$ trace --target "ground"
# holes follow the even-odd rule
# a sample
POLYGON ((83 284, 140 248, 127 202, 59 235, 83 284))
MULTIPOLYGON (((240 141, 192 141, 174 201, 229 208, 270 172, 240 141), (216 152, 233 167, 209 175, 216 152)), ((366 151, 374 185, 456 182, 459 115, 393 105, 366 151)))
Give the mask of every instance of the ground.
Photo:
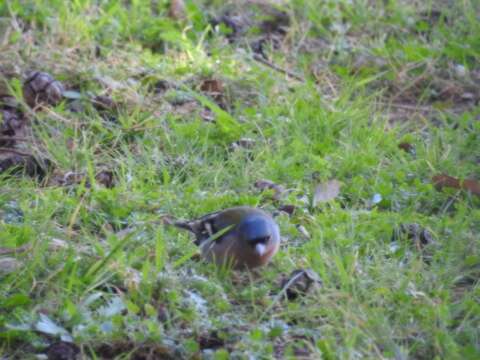
POLYGON ((50 358, 219 359, 354 359, 359 358, 480 359, 480 183, 480 5, 478 1, 348 0, 236 1, 118 1, 9 0, 0 3, 0 119, 2 123, 0 142, 0 353, 2 359, 50 358), (283 237, 280 251, 266 267, 250 272, 220 269, 201 260, 190 234, 171 225, 173 219, 188 219, 234 205, 258 206, 275 215, 283 237))

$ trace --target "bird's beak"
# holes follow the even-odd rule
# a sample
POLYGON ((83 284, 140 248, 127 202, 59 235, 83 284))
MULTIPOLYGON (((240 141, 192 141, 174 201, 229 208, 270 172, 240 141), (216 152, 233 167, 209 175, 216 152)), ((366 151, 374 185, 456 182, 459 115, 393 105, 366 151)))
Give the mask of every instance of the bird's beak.
POLYGON ((263 256, 266 252, 267 249, 265 244, 259 243, 255 245, 255 253, 259 256, 263 256))

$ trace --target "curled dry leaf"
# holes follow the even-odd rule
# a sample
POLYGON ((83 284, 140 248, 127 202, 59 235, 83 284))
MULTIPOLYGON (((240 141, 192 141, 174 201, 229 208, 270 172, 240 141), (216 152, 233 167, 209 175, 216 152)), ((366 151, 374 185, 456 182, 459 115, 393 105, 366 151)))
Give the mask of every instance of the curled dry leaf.
POLYGON ((415 223, 410 224, 402 224, 395 229, 392 238, 393 241, 397 241, 403 237, 413 241, 414 244, 417 249, 422 250, 425 246, 435 243, 431 232, 420 225, 415 223))
POLYGON ((290 217, 295 212, 296 208, 296 206, 292 204, 285 204, 278 207, 278 210, 287 213, 290 217))
POLYGON ((112 188, 114 185, 114 176, 112 171, 108 170, 101 170, 96 174, 95 178, 97 183, 102 185, 108 188, 112 188))
POLYGON ((415 152, 415 147, 411 144, 407 142, 403 142, 399 144, 398 143, 398 148, 400 148, 402 150, 411 154, 414 154, 415 152))
POLYGON ((49 346, 46 352, 48 360, 75 360, 80 352, 79 347, 71 342, 60 341, 54 343, 49 346))
POLYGON ((250 138, 242 138, 234 142, 230 145, 230 149, 231 151, 236 150, 241 148, 248 149, 252 149, 256 143, 256 142, 254 139, 250 138))
POLYGON ((183 0, 171 0, 169 9, 168 13, 169 17, 170 17, 175 20, 184 20, 186 17, 186 9, 185 4, 183 0))
POLYGON ((0 110, 0 147, 10 147, 14 146, 17 142, 24 134, 24 128, 26 124, 25 120, 22 117, 17 111, 7 110, 0 110))
POLYGON ((280 200, 284 195, 286 191, 286 189, 281 185, 279 185, 269 180, 263 179, 255 182, 254 186, 260 190, 262 191, 269 190, 273 190, 274 194, 273 195, 273 199, 276 200, 280 200))
POLYGON ((26 102, 32 109, 41 104, 56 105, 62 100, 64 89, 63 85, 49 74, 44 72, 36 72, 36 71, 28 74, 27 78, 23 86, 23 95, 26 102))
POLYGON ((47 159, 38 159, 27 153, 20 152, 14 149, 0 149, 0 173, 4 172, 8 170, 12 170, 12 173, 24 173, 32 177, 38 177, 39 179, 43 179, 48 171, 52 168, 52 163, 47 159))
MULTIPOLYGON (((50 185, 59 186, 69 186, 79 184, 85 181, 85 186, 88 188, 92 186, 85 172, 75 172, 69 171, 64 174, 57 172, 49 181, 50 185)), ((103 169, 105 170, 100 170, 96 173, 95 178, 97 184, 102 185, 108 188, 112 188, 115 184, 113 171, 109 170, 103 169)))
POLYGON ((310 269, 297 269, 292 272, 288 277, 284 277, 281 282, 281 287, 285 294, 288 300, 294 300, 300 296, 306 295, 311 289, 320 287, 322 283, 317 273, 310 269))
POLYGON ((224 89, 223 83, 218 79, 205 79, 202 83, 200 87, 201 91, 212 95, 212 96, 216 95, 220 95, 223 93, 224 89))
POLYGON ((225 104, 224 93, 225 92, 223 83, 221 80, 212 78, 213 79, 205 79, 200 86, 200 90, 204 93, 212 98, 220 107, 225 108, 225 104))
POLYGON ((479 181, 472 179, 461 180, 450 176, 445 174, 442 174, 433 176, 432 181, 437 190, 440 190, 445 187, 450 187, 450 188, 466 190, 477 196, 480 196, 480 185, 479 181))
POLYGON ((108 111, 113 111, 118 109, 118 105, 111 97, 103 95, 97 95, 99 96, 95 96, 92 100, 92 103, 94 107, 97 111, 103 112, 108 111))
POLYGON ((323 203, 330 201, 334 199, 339 195, 340 191, 341 183, 337 180, 330 180, 326 182, 321 184, 316 187, 313 199, 313 206, 317 206, 318 204, 323 203))

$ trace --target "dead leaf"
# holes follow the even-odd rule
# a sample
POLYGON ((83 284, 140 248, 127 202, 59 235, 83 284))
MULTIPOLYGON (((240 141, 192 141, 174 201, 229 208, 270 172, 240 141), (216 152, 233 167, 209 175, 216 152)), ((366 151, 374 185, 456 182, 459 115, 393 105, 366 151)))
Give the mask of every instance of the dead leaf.
POLYGON ((318 204, 323 203, 330 201, 334 199, 339 195, 340 191, 341 183, 336 180, 330 180, 317 186, 313 199, 313 206, 317 206, 318 204))
POLYGON ((112 188, 114 185, 114 179, 113 172, 109 170, 101 170, 96 174, 95 178, 97 183, 102 185, 106 187, 107 188, 112 188))
POLYGON ((407 142, 403 142, 399 144, 398 143, 398 148, 405 151, 406 152, 413 154, 415 153, 415 147, 411 144, 407 142))
POLYGON ((236 150, 241 148, 248 149, 252 149, 256 143, 257 142, 253 139, 251 138, 242 138, 234 142, 230 145, 230 150, 236 150))
POLYGON ((24 128, 26 124, 25 120, 19 112, 15 110, 4 110, 0 109, 0 147, 14 147, 18 140, 23 140, 24 128))
POLYGON ((440 191, 442 188, 447 187, 451 188, 458 189, 466 190, 477 196, 480 196, 480 184, 477 180, 473 179, 460 180, 445 174, 442 174, 433 176, 432 181, 436 189, 440 191))
POLYGON ((282 292, 285 292, 286 296, 288 300, 294 300, 300 296, 306 295, 312 288, 316 288, 320 287, 322 283, 317 273, 310 269, 297 269, 292 272, 288 277, 283 277, 281 284, 282 292))
MULTIPOLYGON (((54 173, 49 182, 50 185, 57 186, 70 186, 79 184, 85 181, 85 187, 90 188, 91 184, 85 172, 75 172, 69 171, 64 174, 58 171, 54 173)), ((100 170, 96 173, 95 178, 97 184, 102 185, 108 188, 112 188, 115 184, 113 172, 110 170, 103 169, 105 170, 100 170)))
POLYGON ((41 104, 45 105, 46 104, 55 106, 62 100, 65 89, 61 83, 53 78, 49 73, 33 71, 29 73, 23 87, 23 95, 26 103, 32 108, 34 108, 41 104))
POLYGON ((100 112, 105 111, 113 111, 118 109, 118 105, 111 97, 103 95, 97 95, 99 96, 95 96, 92 100, 92 103, 95 109, 100 112))
POLYGON ((296 208, 296 206, 292 204, 284 204, 286 205, 282 205, 277 209, 279 210, 286 213, 290 216, 295 212, 296 208))
POLYGON ((183 0, 171 0, 168 14, 172 19, 177 20, 182 20, 186 19, 186 9, 185 4, 183 0))
POLYGON ((273 195, 273 199, 276 200, 280 200, 284 195, 286 191, 286 189, 281 185, 279 185, 269 180, 263 179, 255 182, 254 186, 260 190, 262 191, 269 190, 273 190, 274 194, 273 195))
POLYGON ((415 223, 409 224, 402 224, 395 229, 392 238, 393 241, 397 241, 402 237, 412 240, 415 246, 420 250, 426 246, 434 243, 434 239, 430 231, 420 225, 415 223))
POLYGON ((47 159, 38 159, 31 155, 15 149, 0 148, 0 173, 10 170, 12 174, 24 173, 32 177, 38 177, 39 179, 43 179, 47 173, 52 167, 52 163, 47 159))
POLYGON ((225 92, 223 82, 218 79, 210 78, 212 79, 205 79, 200 86, 200 90, 204 93, 212 98, 221 108, 225 109, 226 107, 224 93, 225 92))
POLYGON ((218 79, 205 79, 202 83, 200 87, 201 91, 210 94, 218 95, 223 93, 224 89, 223 83, 218 79))

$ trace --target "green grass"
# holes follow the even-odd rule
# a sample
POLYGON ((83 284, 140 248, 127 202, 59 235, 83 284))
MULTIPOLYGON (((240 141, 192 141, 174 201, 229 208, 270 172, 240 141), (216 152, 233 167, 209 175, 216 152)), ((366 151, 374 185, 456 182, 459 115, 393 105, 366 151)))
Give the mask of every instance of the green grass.
MULTIPOLYGON (((297 81, 254 60, 247 45, 259 32, 252 30, 232 44, 209 25, 209 15, 221 12, 222 1, 187 2, 188 19, 181 23, 167 18, 168 1, 102 1, 8 0, 0 4, 0 70, 20 101, 22 74, 31 69, 47 71, 69 88, 82 94, 83 111, 69 112, 67 101, 43 111, 29 114, 35 139, 23 147, 51 161, 54 169, 43 180, 0 174, 0 249, 28 249, 0 256, 17 262, 17 270, 0 272, 0 357, 30 359, 64 336, 71 337, 85 357, 152 358, 317 358, 476 359, 480 357, 480 222, 479 197, 459 189, 436 190, 431 179, 436 173, 480 180, 480 110, 478 103, 480 76, 480 9, 477 1, 335 1, 295 0, 279 5, 292 19, 279 48, 265 46, 270 62, 301 75, 306 81, 297 81), (224 271, 194 258, 195 246, 187 233, 163 224, 162 217, 188 218, 238 204, 263 207, 272 213, 282 204, 296 204, 295 214, 277 216, 284 242, 271 264, 251 274, 224 271), (281 277, 299 268, 312 268, 320 276, 323 286, 292 302, 279 295, 281 277), (435 242, 426 248, 429 260, 405 236, 392 244, 394 229, 405 223, 419 223, 433 234, 435 242), (334 178, 343 184, 336 200, 313 207, 312 200, 316 185, 334 178), (259 179, 269 179, 290 189, 279 203, 253 186, 259 179), (109 94, 120 107, 103 117, 87 99, 94 94, 109 94), (200 87, 206 78, 220 79, 225 88, 223 109, 200 87), (115 186, 107 189, 94 178, 102 168, 114 172, 115 186), (62 186, 57 182, 68 172, 81 173, 79 182, 62 186), (231 149, 231 144, 243 137, 256 140, 252 148, 231 149), (153 88, 162 79, 176 86, 159 93, 153 88), (210 123, 201 118, 202 108, 208 108, 217 119, 210 123), (192 107, 171 105, 183 99, 197 100, 192 107), (62 328, 40 327, 46 316, 62 328), (406 141, 415 149, 408 153, 397 146, 406 141), (311 235, 307 239, 298 228, 302 225, 311 235), (208 339, 219 346, 209 350, 208 339)), ((237 2, 230 7, 241 12, 247 8, 237 2)))

